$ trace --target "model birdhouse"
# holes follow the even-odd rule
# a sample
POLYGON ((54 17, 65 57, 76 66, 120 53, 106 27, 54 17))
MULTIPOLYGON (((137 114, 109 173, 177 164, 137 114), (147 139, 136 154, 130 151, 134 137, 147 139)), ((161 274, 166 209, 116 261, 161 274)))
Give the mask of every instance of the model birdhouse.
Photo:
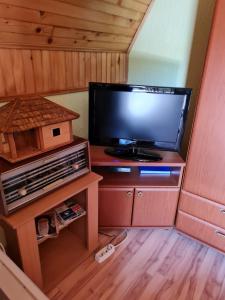
POLYGON ((63 107, 40 96, 27 99, 15 99, 0 108, 0 156, 11 162, 15 162, 53 149, 67 144, 73 142, 72 127, 72 120, 78 118, 79 114, 63 107))

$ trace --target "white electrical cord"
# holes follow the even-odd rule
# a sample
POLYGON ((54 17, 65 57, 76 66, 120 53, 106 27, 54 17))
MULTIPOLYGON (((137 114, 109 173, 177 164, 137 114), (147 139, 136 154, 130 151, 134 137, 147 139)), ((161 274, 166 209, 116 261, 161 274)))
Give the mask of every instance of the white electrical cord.
POLYGON ((114 234, 110 234, 100 231, 99 230, 99 234, 106 235, 104 236, 112 237, 112 240, 110 240, 110 243, 112 243, 116 249, 118 247, 126 240, 128 234, 126 229, 125 228, 122 232, 117 235, 114 234), (113 241, 117 239, 122 235, 124 234, 125 232, 125 235, 123 239, 118 243, 117 244, 113 244, 113 241))
POLYGON ((116 248, 118 247, 123 243, 124 243, 127 238, 128 234, 127 230, 125 229, 124 231, 114 238, 116 239, 120 236, 125 233, 125 235, 121 241, 116 244, 114 244, 115 249, 116 248))

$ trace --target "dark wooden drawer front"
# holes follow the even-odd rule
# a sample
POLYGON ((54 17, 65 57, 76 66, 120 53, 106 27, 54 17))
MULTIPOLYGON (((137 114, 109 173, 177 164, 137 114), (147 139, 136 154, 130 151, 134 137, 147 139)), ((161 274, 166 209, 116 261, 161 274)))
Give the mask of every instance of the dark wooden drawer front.
POLYGON ((208 222, 202 220, 192 216, 183 212, 179 211, 178 213, 176 225, 177 229, 178 229, 187 234, 198 239, 199 240, 208 244, 223 251, 225 251, 225 230, 221 228, 208 223, 208 222))
POLYGON ((187 213, 206 221, 217 226, 221 227, 225 229, 225 206, 209 200, 192 194, 184 191, 182 191, 181 194, 179 206, 179 210, 181 210, 187 213))

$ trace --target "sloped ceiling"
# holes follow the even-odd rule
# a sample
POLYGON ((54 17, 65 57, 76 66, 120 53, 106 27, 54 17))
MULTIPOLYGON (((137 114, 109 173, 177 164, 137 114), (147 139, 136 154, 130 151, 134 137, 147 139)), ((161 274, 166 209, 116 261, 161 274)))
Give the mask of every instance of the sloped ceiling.
POLYGON ((86 50, 126 52, 131 44, 134 37, 152 0, 60 0, 0 0, 0 47, 13 48, 69 50, 86 50))

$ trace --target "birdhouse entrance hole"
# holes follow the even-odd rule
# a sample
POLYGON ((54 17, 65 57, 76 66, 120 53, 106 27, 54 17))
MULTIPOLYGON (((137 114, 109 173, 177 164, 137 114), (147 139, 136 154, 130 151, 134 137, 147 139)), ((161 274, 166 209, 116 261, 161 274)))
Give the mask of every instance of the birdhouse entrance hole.
POLYGON ((60 128, 55 128, 52 130, 53 136, 53 137, 61 135, 60 134, 60 128))

